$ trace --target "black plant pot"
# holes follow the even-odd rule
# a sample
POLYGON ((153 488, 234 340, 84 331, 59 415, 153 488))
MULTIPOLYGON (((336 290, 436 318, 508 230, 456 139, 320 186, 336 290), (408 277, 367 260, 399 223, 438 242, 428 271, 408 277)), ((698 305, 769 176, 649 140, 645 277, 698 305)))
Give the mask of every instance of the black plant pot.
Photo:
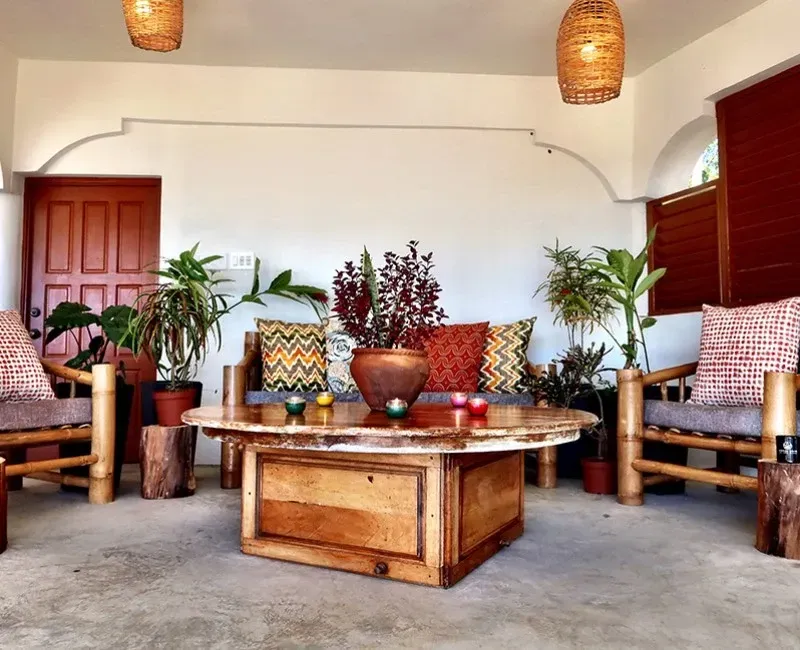
MULTIPOLYGON (((158 424, 154 398, 152 393, 166 389, 170 382, 162 381, 154 381, 140 383, 141 397, 141 409, 142 427, 150 426, 158 424)), ((194 408, 200 407, 202 398, 202 382, 188 382, 189 387, 196 388, 195 395, 194 408)), ((192 464, 194 464, 197 444, 197 428, 192 426, 193 432, 192 441, 192 464)))
MULTIPOLYGON (((116 497, 119 487, 122 467, 124 462, 130 415, 133 402, 135 387, 127 384, 119 374, 116 379, 116 400, 114 474, 114 492, 116 497)), ((91 453, 91 442, 80 442, 79 443, 59 445, 59 457, 67 457, 91 453)), ((62 473, 78 476, 89 477, 89 466, 82 467, 61 469, 62 473)), ((67 383, 56 384, 55 391, 57 398, 69 398, 71 385, 67 383)), ((76 384, 76 397, 91 397, 91 386, 76 384)), ((62 486, 62 490, 68 491, 85 492, 85 488, 70 486, 62 486)))

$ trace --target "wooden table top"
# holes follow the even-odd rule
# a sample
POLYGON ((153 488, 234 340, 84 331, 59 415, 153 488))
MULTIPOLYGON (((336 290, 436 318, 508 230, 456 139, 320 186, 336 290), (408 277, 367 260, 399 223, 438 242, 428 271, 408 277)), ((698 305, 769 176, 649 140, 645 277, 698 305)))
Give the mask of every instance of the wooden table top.
POLYGON ((372 411, 363 403, 339 403, 326 409, 310 402, 302 416, 289 415, 282 404, 202 407, 185 412, 182 419, 186 424, 201 426, 208 437, 225 441, 268 448, 369 453, 393 453, 406 454, 480 452, 531 449, 566 443, 578 439, 580 431, 597 422, 597 416, 582 411, 521 406, 491 405, 485 417, 473 417, 466 410, 440 404, 415 404, 404 419, 391 419, 384 413, 372 411))

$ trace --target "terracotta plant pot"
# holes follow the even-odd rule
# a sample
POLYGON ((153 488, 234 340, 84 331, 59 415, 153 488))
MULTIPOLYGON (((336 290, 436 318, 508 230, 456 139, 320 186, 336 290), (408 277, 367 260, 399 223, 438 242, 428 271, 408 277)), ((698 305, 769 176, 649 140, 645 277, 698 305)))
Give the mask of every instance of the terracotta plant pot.
POLYGON ((166 427, 177 426, 182 425, 181 416, 184 412, 193 408, 195 402, 196 392, 196 388, 191 387, 174 391, 166 390, 153 392, 153 397, 155 405, 156 415, 158 425, 166 427))
POLYGON ((616 494, 616 466, 612 461, 598 458, 585 458, 581 460, 584 489, 587 493, 605 495, 616 494))
POLYGON ((427 352, 401 349, 357 348, 353 352, 353 358, 350 368, 354 380, 366 402, 375 411, 385 411, 387 401, 397 398, 406 401, 409 407, 416 401, 423 389, 430 373, 427 352))

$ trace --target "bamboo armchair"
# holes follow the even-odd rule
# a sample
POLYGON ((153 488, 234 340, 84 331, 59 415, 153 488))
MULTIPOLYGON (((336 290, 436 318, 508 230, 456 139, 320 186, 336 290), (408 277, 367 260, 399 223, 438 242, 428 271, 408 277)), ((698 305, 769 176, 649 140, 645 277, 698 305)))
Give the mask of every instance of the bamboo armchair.
POLYGON ((662 401, 667 402, 669 381, 677 381, 679 402, 685 402, 686 379, 696 373, 698 363, 693 363, 646 374, 639 370, 618 370, 619 405, 617 434, 618 478, 618 502, 624 505, 642 505, 645 486, 673 481, 690 480, 716 485, 723 491, 758 490, 758 478, 740 474, 742 465, 755 466, 758 459, 774 460, 776 456, 775 436, 795 433, 797 425, 796 392, 800 384, 800 378, 792 373, 765 372, 764 401, 761 409, 760 434, 697 432, 685 427, 678 429, 646 423, 644 392, 645 387, 660 385, 662 401), (643 444, 645 440, 717 452, 717 466, 713 468, 697 468, 643 459, 643 444))
MULTIPOLYGON (((236 365, 223 367, 223 405, 228 406, 244 405, 246 401, 246 393, 251 390, 259 390, 261 382, 261 363, 260 340, 258 332, 249 331, 245 333, 244 356, 236 365)), ((241 487, 242 451, 235 443, 223 442, 221 446, 220 475, 220 484, 222 489, 237 489, 241 487)), ((537 460, 537 487, 550 489, 556 487, 557 455, 556 446, 538 449, 537 460)), ((528 369, 532 376, 555 372, 555 366, 551 364, 537 365, 530 364, 528 369)))
POLYGON ((46 373, 73 383, 92 386, 90 426, 71 426, 79 423, 58 421, 57 408, 70 400, 57 400, 25 404, 6 405, 24 409, 34 404, 47 406, 49 418, 38 423, 48 428, 36 429, 37 411, 32 408, 30 417, 25 416, 26 426, 20 430, 7 430, 7 422, 0 422, 0 452, 6 457, 0 460, 0 552, 4 551, 7 513, 7 490, 21 489, 23 476, 48 482, 87 488, 90 504, 105 504, 114 501, 114 464, 116 389, 115 367, 105 364, 94 366, 91 373, 71 369, 42 359, 42 365, 46 373), (88 455, 28 462, 25 457, 25 450, 34 447, 91 440, 91 450, 88 455), (60 469, 89 466, 89 477, 84 477, 61 474, 60 469))

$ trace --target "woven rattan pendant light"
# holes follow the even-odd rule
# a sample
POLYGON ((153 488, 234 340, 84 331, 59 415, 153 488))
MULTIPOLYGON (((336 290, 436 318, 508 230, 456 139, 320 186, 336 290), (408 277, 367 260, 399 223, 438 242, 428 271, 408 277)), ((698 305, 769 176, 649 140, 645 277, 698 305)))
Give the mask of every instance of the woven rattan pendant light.
POLYGON ((564 16, 559 30, 557 43, 558 77, 563 101, 570 104, 599 104, 616 98, 620 95, 625 63, 625 38, 622 17, 614 0, 574 0, 564 16))
POLYGON ((125 22, 133 45, 142 49, 160 52, 168 52, 180 48, 183 34, 183 0, 122 0, 125 22))

